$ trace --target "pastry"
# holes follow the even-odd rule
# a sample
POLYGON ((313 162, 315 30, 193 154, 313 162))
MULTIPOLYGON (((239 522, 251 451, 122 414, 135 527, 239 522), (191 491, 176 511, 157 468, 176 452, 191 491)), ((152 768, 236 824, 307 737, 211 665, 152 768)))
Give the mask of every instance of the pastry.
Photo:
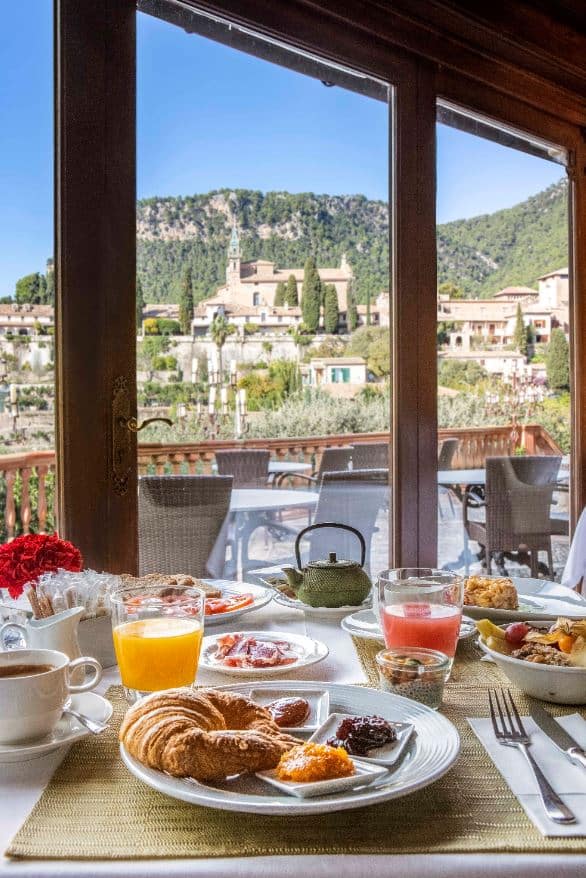
POLYGON ((469 576, 465 584, 464 605, 472 605, 496 609, 518 610, 518 600, 516 588, 509 578, 474 576, 469 576))
POLYGON ((231 692, 208 689, 197 690, 182 688, 163 691, 148 696, 129 709, 121 726, 119 737, 128 752, 141 763, 177 777, 191 777, 200 781, 211 781, 246 772, 254 772, 272 769, 278 764, 281 756, 297 744, 298 740, 282 732, 273 720, 269 711, 244 696, 231 692))

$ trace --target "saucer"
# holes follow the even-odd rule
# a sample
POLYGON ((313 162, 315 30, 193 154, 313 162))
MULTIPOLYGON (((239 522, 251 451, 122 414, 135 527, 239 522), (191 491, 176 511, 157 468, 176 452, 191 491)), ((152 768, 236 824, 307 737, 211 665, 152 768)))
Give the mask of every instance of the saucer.
MULTIPOLYGON (((27 761, 41 757, 63 746, 68 745, 90 734, 88 730, 72 717, 64 714, 51 732, 43 738, 28 743, 8 744, 0 744, 0 763, 13 763, 27 761)), ((109 701, 94 692, 72 694, 70 704, 72 709, 94 720, 105 723, 110 719, 113 709, 109 701)))

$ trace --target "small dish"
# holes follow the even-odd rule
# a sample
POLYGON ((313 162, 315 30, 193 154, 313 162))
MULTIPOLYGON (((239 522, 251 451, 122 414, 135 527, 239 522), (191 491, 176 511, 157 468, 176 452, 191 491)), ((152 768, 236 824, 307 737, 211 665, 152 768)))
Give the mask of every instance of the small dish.
MULTIPOLYGON (((16 744, 0 744, 0 763, 15 763, 29 761, 43 756, 66 745, 70 744, 90 734, 89 730, 68 714, 64 714, 51 732, 40 740, 16 744)), ((113 708, 109 701, 94 692, 88 692, 71 695, 70 705, 72 709, 90 718, 99 722, 107 723, 112 714, 113 708)))
POLYGON ((355 774, 348 777, 336 778, 329 780, 313 782, 296 782, 280 780, 276 774, 276 769, 257 773, 256 776, 290 795, 300 798, 307 798, 332 794, 367 786, 385 774, 387 770, 377 765, 369 764, 359 760, 353 759, 355 774))
POLYGON ((301 726, 287 727, 282 727, 283 731, 294 734, 313 733, 327 720, 329 712, 329 695, 328 691, 301 692, 297 689, 284 688, 278 691, 269 691, 259 688, 250 690, 249 697, 258 704, 263 706, 283 698, 304 698, 309 704, 309 715, 301 726))
MULTIPOLYGON (((382 747, 371 750, 368 755, 361 755, 357 757, 361 762, 375 764, 390 768, 400 759, 414 731, 414 725, 407 723, 393 722, 397 736, 397 740, 382 747)), ((325 744, 329 738, 334 737, 341 721, 356 714, 338 713, 332 713, 314 734, 310 737, 310 742, 325 744)))
POLYGON ((232 632, 220 635, 211 635, 203 638, 200 662, 200 668, 210 671, 236 676, 257 677, 262 677, 287 674, 321 661, 329 655, 329 649, 324 643, 302 635, 272 631, 242 631, 233 633, 247 637, 252 637, 259 641, 286 641, 299 658, 293 663, 259 667, 241 667, 227 666, 215 657, 218 647, 218 639, 229 636, 232 632))

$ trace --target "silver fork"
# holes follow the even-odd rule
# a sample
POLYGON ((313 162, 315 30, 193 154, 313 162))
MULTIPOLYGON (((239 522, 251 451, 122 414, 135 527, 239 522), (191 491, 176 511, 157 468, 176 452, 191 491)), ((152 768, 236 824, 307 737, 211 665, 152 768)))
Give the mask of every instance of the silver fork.
POLYGON ((510 690, 501 690, 500 699, 496 688, 493 693, 488 692, 491 717, 495 736, 500 744, 517 748, 522 752, 532 770, 537 782, 542 803, 549 818, 556 823, 576 823, 576 818, 572 811, 566 806, 551 786, 533 757, 529 749, 531 740, 525 729, 511 694, 510 690))

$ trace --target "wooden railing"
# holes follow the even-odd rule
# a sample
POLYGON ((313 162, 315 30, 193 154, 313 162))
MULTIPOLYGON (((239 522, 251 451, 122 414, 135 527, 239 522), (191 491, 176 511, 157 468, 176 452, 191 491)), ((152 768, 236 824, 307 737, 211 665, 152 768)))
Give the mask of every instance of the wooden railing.
MULTIPOLYGON (((391 437, 387 432, 299 438, 224 440, 214 440, 176 444, 140 444, 138 452, 139 474, 211 473, 215 450, 233 448, 264 448, 270 450, 272 457, 279 460, 296 460, 310 463, 317 469, 323 451, 326 447, 389 442, 391 437)), ((0 456, 0 539, 11 539, 17 534, 50 530, 54 518, 53 479, 55 456, 52 450, 0 456)), ((452 468, 482 468, 486 457, 512 454, 515 450, 510 426, 439 429, 438 438, 458 437, 459 445, 452 468)), ((523 428, 520 443, 528 454, 559 454, 559 449, 549 434, 540 425, 528 425, 523 428)))

